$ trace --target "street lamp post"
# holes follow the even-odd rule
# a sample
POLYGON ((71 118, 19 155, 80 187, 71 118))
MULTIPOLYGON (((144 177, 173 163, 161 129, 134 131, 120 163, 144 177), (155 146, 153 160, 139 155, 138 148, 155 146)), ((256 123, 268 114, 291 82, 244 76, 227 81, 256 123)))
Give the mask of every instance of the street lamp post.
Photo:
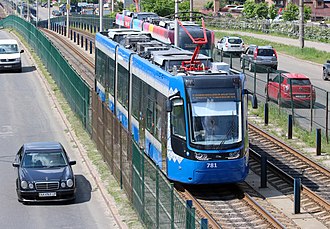
POLYGON ((100 31, 103 31, 103 0, 99 0, 99 10, 100 24, 100 31))
POLYGON ((69 21, 70 7, 70 0, 67 0, 67 3, 66 8, 67 12, 66 25, 67 25, 66 28, 66 32, 68 39, 69 37, 69 21))

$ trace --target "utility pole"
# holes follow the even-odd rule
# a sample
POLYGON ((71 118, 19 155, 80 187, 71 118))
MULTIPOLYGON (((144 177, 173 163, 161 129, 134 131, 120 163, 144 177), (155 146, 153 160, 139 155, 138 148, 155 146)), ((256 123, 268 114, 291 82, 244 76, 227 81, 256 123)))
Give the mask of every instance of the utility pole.
POLYGON ((179 27, 178 20, 179 4, 179 0, 175 0, 175 26, 174 31, 175 29, 174 40, 174 45, 177 46, 178 46, 179 42, 179 27))
POLYGON ((193 21, 193 0, 190 0, 190 21, 193 21))
POLYGON ((67 14, 66 21, 66 34, 68 38, 70 37, 69 30, 69 21, 70 7, 70 0, 67 0, 66 10, 67 14))
POLYGON ((303 47, 304 49, 304 4, 303 0, 299 0, 299 40, 301 50, 303 47))
POLYGON ((99 0, 99 10, 100 24, 100 31, 103 31, 103 0, 99 0))

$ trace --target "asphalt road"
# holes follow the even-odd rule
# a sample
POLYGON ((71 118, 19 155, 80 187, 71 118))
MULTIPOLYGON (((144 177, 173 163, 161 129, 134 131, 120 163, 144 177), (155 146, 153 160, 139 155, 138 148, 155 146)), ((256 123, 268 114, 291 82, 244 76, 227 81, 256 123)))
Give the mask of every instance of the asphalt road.
MULTIPOLYGON (((41 77, 36 69, 27 52, 22 54, 23 69, 23 73, 0 73, 0 149, 0 173, 2 185, 0 199, 1 204, 0 211, 0 222, 1 228, 112 228, 118 228, 101 195, 75 144, 68 134, 68 128, 64 123, 56 106, 49 96, 44 83, 42 82, 41 77), (23 143, 33 141, 60 141, 66 149, 71 159, 77 161, 77 165, 72 166, 76 175, 77 187, 77 198, 74 204, 38 204, 24 205, 18 202, 15 187, 15 180, 17 176, 16 169, 12 167, 12 163, 17 152, 23 143)), ((0 31, 0 38, 8 38, 13 36, 4 31, 0 31)))

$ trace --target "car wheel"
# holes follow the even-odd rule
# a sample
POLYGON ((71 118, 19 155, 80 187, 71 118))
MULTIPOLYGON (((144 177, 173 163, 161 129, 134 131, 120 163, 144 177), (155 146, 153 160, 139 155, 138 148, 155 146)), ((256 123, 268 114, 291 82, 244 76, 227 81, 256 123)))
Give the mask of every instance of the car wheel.
POLYGON ((325 69, 323 71, 323 80, 328 80, 327 75, 327 73, 325 69))

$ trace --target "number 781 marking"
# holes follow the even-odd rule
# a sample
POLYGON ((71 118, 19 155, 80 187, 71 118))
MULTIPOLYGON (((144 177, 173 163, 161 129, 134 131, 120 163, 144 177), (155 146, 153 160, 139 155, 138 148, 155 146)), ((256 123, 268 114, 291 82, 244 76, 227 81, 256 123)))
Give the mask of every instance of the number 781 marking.
POLYGON ((214 168, 217 168, 217 163, 207 163, 207 168, 212 168, 210 169, 214 168))

